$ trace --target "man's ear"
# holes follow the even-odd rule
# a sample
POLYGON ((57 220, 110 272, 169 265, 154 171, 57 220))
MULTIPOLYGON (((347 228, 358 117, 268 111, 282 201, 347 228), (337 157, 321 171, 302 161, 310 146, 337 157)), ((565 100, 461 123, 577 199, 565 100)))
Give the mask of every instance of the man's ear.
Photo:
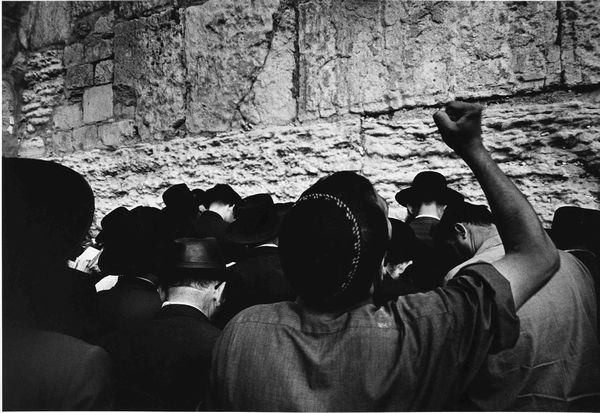
POLYGON ((467 234, 467 230, 465 226, 464 225, 460 223, 456 223, 454 226, 454 230, 456 234, 457 234, 459 238, 466 239, 467 234))

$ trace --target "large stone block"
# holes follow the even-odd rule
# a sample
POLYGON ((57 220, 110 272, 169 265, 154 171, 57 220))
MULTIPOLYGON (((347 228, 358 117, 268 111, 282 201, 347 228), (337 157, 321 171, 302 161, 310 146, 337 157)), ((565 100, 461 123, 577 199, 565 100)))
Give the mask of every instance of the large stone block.
POLYGON ((338 1, 306 1, 299 4, 300 93, 299 104, 301 118, 308 119, 352 112, 363 113, 387 111, 407 106, 436 104, 457 97, 474 97, 511 94, 518 91, 538 90, 546 86, 560 83, 560 61, 559 46, 555 44, 558 27, 555 3, 456 2, 338 1))
POLYGON ((264 66, 259 72, 251 89, 242 102, 240 109, 243 119, 252 124, 283 125, 290 123, 296 118, 296 101, 294 95, 294 89, 293 78, 296 65, 295 60, 295 11, 290 7, 280 11, 276 16, 273 36, 264 66))
POLYGON ((72 136, 73 144, 74 148, 80 150, 89 150, 94 148, 98 146, 98 127, 95 125, 89 125, 73 130, 72 136))
POLYGON ((74 89, 86 87, 93 85, 94 81, 94 73, 92 64, 85 64, 83 65, 73 66, 68 69, 66 75, 65 81, 67 89, 74 89))
POLYGON ((94 72, 94 82, 96 85, 108 83, 112 82, 113 78, 113 60, 107 60, 98 63, 95 67, 94 72))
POLYGON ((109 124, 101 125, 98 129, 98 137, 102 144, 108 148, 115 149, 122 145, 127 140, 132 141, 136 136, 136 129, 133 120, 123 120, 109 124))
POLYGON ((164 12, 149 17, 120 23, 115 26, 114 47, 115 51, 114 70, 114 84, 118 103, 127 106, 137 105, 135 122, 143 139, 162 139, 172 137, 174 132, 173 124, 185 118, 185 69, 183 63, 182 29, 179 20, 179 16, 170 12, 164 12))
POLYGON ((50 45, 66 42, 69 37, 71 26, 71 11, 69 2, 44 2, 40 1, 31 3, 21 22, 21 29, 24 33, 28 43, 29 48, 35 50, 50 45))
MULTIPOLYGON (((274 16, 278 11, 279 4, 278 0, 240 1, 227 0, 221 1, 212 0, 200 5, 187 8, 185 12, 185 48, 188 79, 190 85, 187 122, 188 129, 193 132, 206 131, 223 131, 239 126, 241 119, 239 108, 253 88, 257 78, 265 66, 269 54, 274 28, 274 16)), ((263 109, 259 110, 253 115, 247 107, 245 111, 254 119, 260 119, 263 109)), ((287 98, 282 94, 275 106, 282 104, 287 110, 287 98)), ((292 73, 277 72, 277 76, 286 76, 292 73)), ((286 61, 284 49, 280 61, 286 61)), ((284 117, 289 118, 287 112, 284 117)))
POLYGON ((113 54, 113 50, 112 39, 95 39, 88 41, 85 45, 85 58, 87 62, 94 62, 106 59, 111 58, 113 54))
POLYGON ((600 3, 592 0, 585 1, 559 2, 561 25, 560 41, 561 45, 561 60, 563 65, 565 82, 571 86, 585 84, 600 84, 600 3))
POLYGON ((84 48, 83 44, 79 43, 73 43, 73 44, 66 46, 64 50, 64 66, 68 67, 82 63, 84 59, 84 48))
POLYGON ((54 124, 55 128, 62 130, 68 130, 72 129, 77 128, 82 125, 82 110, 79 104, 72 105, 62 106, 56 109, 54 115, 54 124))
POLYGON ((93 122, 102 121, 112 117, 113 115, 113 94, 112 85, 108 85, 98 86, 86 89, 83 95, 83 119, 85 123, 89 123, 93 122))

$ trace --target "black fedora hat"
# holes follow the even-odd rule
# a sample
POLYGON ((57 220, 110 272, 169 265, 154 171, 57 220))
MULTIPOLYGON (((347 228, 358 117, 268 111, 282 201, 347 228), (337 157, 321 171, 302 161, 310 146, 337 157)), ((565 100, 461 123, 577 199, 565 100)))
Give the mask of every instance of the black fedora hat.
POLYGON ((563 249, 569 249, 586 248, 600 256, 600 210, 591 209, 572 206, 562 206, 557 209, 554 214, 550 236, 558 248, 563 249))
POLYGON ((169 274, 167 279, 174 280, 184 278, 206 279, 213 280, 225 280, 230 279, 226 270, 225 261, 216 238, 179 238, 173 241, 169 269, 169 274))
POLYGON ((3 223, 4 257, 16 260, 27 260, 28 251, 41 261, 40 255, 60 260, 65 259, 82 241, 92 222, 95 206, 93 193, 88 183, 80 174, 69 168, 53 162, 34 159, 16 158, 3 158, 2 165, 3 223), (43 248, 32 248, 32 242, 43 248))
POLYGON ((260 193, 244 198, 241 202, 237 204, 235 209, 236 221, 229 225, 226 232, 227 237, 232 241, 239 244, 250 245, 259 244, 271 240, 277 236, 281 219, 277 213, 273 200, 270 194, 266 193, 260 193))
POLYGON ((194 204, 194 199, 192 193, 189 188, 185 183, 181 183, 172 186, 165 191, 162 196, 164 202, 167 208, 173 209, 177 209, 186 208, 194 204))
POLYGON ((447 205, 463 201, 463 195, 447 186, 446 178, 440 173, 433 171, 423 171, 416 175, 412 182, 411 186, 398 192, 395 197, 396 201, 401 205, 406 206, 412 202, 417 201, 435 201, 442 202, 447 205))
POLYGON ((218 201, 222 202, 226 204, 236 204, 241 201, 241 197, 230 185, 224 184, 217 184, 206 191, 204 195, 204 206, 208 209, 212 203, 218 201))
POLYGON ((123 228, 129 214, 129 210, 125 207, 121 206, 116 208, 107 214, 101 221, 101 230, 96 237, 96 242, 103 243, 111 240, 115 238, 119 233, 119 229, 123 228))

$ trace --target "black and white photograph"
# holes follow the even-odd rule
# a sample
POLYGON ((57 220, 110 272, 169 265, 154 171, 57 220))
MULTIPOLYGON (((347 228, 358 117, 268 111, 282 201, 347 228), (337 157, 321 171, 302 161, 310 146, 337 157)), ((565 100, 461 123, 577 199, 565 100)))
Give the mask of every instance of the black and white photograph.
POLYGON ((600 411, 600 1, 234 0, 2 1, 2 411, 600 411))

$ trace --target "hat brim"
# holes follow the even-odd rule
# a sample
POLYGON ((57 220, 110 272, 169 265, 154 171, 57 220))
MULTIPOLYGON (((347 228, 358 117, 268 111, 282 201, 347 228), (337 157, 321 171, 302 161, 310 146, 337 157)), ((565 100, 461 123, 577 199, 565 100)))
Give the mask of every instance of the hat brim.
MULTIPOLYGON (((406 207, 407 205, 423 196, 423 193, 413 187, 409 187, 409 188, 399 191, 395 196, 396 201, 401 205, 406 207)), ((462 202, 464 200, 464 196, 458 192, 450 188, 445 187, 441 193, 435 197, 439 199, 447 204, 462 202)))
POLYGON ((232 242, 237 244, 250 245, 263 243, 271 240, 277 237, 279 233, 279 229, 281 220, 276 213, 271 213, 262 228, 255 231, 249 232, 245 229, 240 221, 235 221, 229 225, 226 231, 226 237, 232 242))

